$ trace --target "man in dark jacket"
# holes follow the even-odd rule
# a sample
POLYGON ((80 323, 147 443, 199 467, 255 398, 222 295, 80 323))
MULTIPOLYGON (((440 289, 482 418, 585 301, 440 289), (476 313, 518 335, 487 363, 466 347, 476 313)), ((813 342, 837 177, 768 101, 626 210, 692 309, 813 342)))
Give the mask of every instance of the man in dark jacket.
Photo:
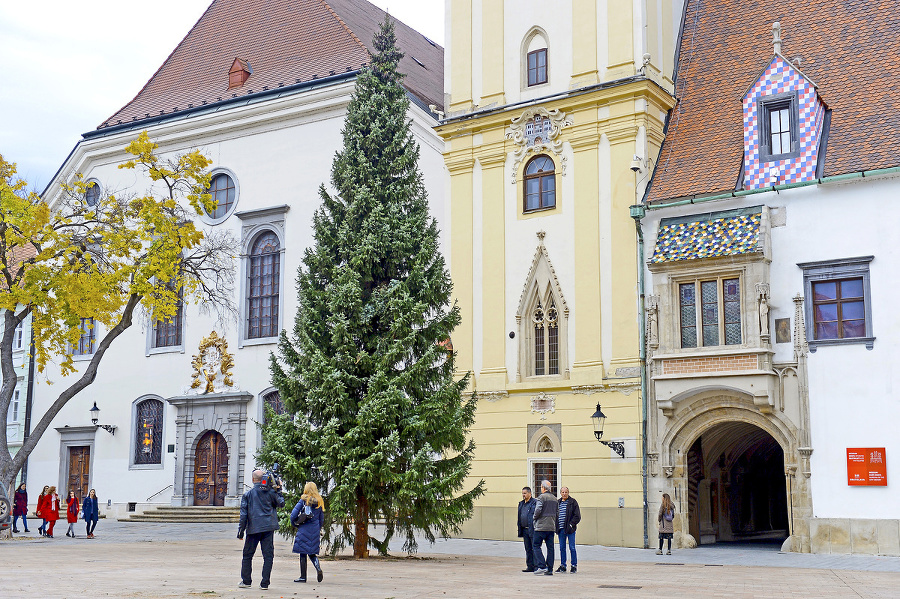
POLYGON ((518 503, 518 537, 523 538, 526 556, 526 568, 522 572, 534 572, 535 566, 533 547, 533 538, 534 528, 533 515, 536 504, 536 500, 533 498, 531 488, 526 486, 522 491, 523 500, 518 503))
POLYGON ((274 555, 274 531, 279 528, 277 508, 285 506, 280 484, 276 482, 274 487, 262 484, 262 478, 265 473, 261 470, 254 470, 252 477, 254 487, 246 492, 241 499, 239 532, 237 538, 243 540, 246 532, 246 538, 243 551, 240 588, 251 587, 252 562, 257 546, 261 546, 262 555, 264 560, 260 588, 265 590, 269 587, 274 555))
POLYGON ((565 572, 567 559, 566 545, 567 541, 572 556, 570 573, 575 573, 577 569, 577 558, 575 540, 575 533, 577 525, 581 520, 580 508, 576 500, 570 496, 568 487, 561 487, 558 511, 558 531, 560 550, 560 565, 556 572, 565 572))
POLYGON ((557 498, 551 492, 551 484, 547 479, 541 482, 542 492, 536 503, 533 519, 534 523, 534 555, 536 562, 535 574, 553 575, 554 549, 554 532, 557 526, 558 504, 557 498), (546 543, 547 550, 546 561, 541 548, 541 543, 546 543))

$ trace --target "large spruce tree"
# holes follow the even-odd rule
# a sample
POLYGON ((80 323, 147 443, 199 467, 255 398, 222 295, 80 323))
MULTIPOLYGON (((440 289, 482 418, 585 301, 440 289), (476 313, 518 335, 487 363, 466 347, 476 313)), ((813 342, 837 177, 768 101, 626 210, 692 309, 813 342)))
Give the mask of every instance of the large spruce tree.
POLYGON ((454 380, 454 355, 447 348, 451 332, 460 322, 459 308, 451 305, 451 280, 439 247, 439 230, 428 210, 427 195, 417 164, 419 153, 407 114, 410 103, 403 88, 393 24, 387 18, 373 42, 377 51, 358 77, 342 133, 344 146, 334 159, 331 178, 336 195, 320 189, 322 204, 314 216, 314 246, 306 251, 298 276, 298 308, 292 337, 283 332, 270 368, 288 413, 278 417, 270 412, 263 433, 264 445, 259 457, 263 463, 281 462, 287 486, 299 494, 305 479, 318 483, 326 499, 325 540, 332 552, 352 544, 355 557, 366 557, 370 544, 384 555, 392 536, 404 536, 404 551, 415 552, 417 531, 430 540, 453 533, 471 514, 474 500, 484 492, 482 483, 463 491, 475 447, 466 434, 474 421, 475 397, 462 395, 469 379, 454 380), (385 535, 380 540, 369 536, 369 523, 384 523, 385 535))

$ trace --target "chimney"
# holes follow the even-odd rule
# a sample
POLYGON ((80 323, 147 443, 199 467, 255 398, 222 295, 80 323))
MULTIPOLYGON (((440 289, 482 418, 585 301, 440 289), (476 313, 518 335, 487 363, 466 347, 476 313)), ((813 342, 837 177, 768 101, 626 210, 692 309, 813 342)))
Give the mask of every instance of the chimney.
POLYGON ((781 27, 779 22, 775 21, 772 27, 774 49, 774 53, 780 55, 782 51, 781 27))
POLYGON ((229 71, 228 84, 228 89, 239 87, 245 83, 252 73, 252 69, 248 62, 236 57, 229 71))

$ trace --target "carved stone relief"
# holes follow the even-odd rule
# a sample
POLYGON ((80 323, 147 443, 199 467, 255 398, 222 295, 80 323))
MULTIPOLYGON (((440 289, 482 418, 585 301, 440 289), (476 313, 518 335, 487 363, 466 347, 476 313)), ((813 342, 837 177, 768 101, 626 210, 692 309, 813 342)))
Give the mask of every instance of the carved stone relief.
POLYGON ((572 119, 556 109, 549 111, 542 107, 534 107, 526 110, 518 117, 513 119, 506 131, 506 138, 512 140, 516 145, 512 167, 512 183, 516 182, 517 178, 518 166, 528 154, 538 154, 542 152, 551 152, 560 157, 561 169, 561 174, 565 176, 566 157, 562 155, 563 142, 560 138, 561 129, 573 125, 572 119))

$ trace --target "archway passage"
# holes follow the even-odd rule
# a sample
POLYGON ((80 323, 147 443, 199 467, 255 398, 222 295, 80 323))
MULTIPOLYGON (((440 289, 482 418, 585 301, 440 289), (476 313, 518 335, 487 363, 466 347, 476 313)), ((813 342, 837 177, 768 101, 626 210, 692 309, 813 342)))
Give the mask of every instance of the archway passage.
POLYGON ((783 450, 771 435, 758 427, 744 422, 728 422, 716 426, 703 433, 693 444, 688 453, 688 501, 690 532, 701 545, 722 542, 767 542, 780 544, 789 536, 789 515, 783 450))
POLYGON ((215 431, 208 431, 198 441, 195 456, 194 488, 193 505, 198 506, 223 506, 227 492, 228 474, 228 451, 226 442, 223 436, 215 431))

